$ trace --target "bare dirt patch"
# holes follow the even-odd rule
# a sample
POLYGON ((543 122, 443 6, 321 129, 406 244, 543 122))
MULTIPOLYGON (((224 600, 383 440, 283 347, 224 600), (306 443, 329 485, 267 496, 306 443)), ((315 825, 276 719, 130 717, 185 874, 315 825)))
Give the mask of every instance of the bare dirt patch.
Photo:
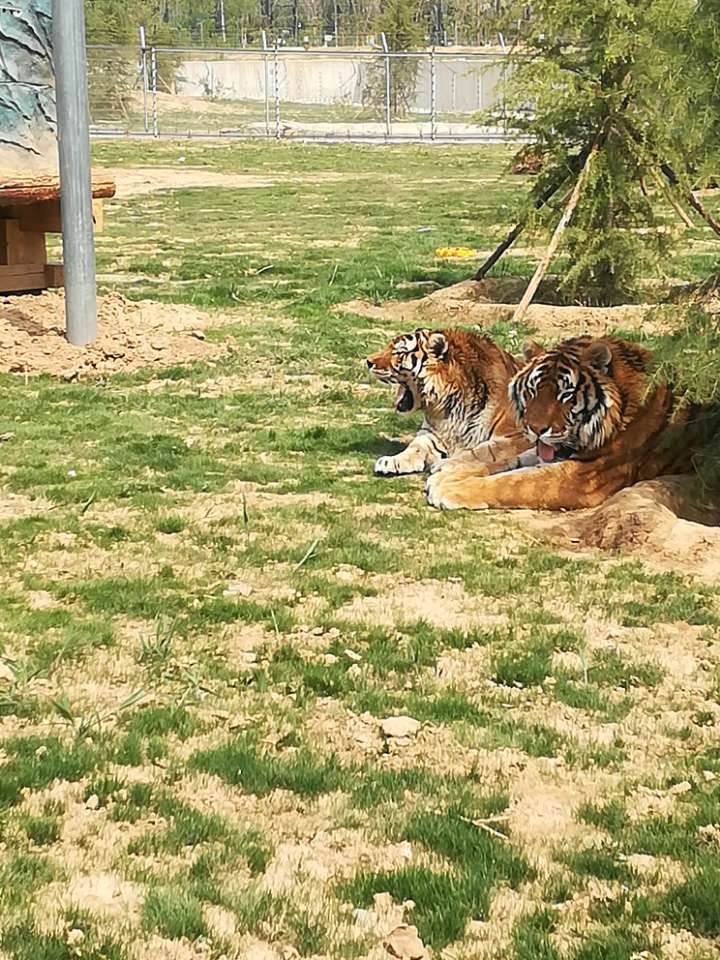
MULTIPOLYGON (((341 305, 339 309, 396 325, 418 323, 439 326, 474 324, 483 327, 510 320, 527 282, 520 278, 487 279, 479 282, 469 280, 434 292, 420 299, 377 305, 365 300, 354 300, 341 305)), ((551 303, 537 302, 531 305, 526 315, 526 322, 549 340, 580 334, 602 335, 617 327, 630 327, 646 333, 656 332, 662 326, 658 318, 649 316, 649 305, 644 304, 609 307, 565 306, 551 303)), ((541 288, 537 299, 542 300, 545 291, 541 288)))
POLYGON ((206 342, 204 331, 220 322, 218 318, 191 307, 143 301, 132 302, 115 293, 104 296, 98 302, 98 338, 86 347, 75 347, 67 341, 65 333, 65 305, 63 292, 47 291, 40 294, 0 298, 0 372, 26 374, 52 374, 72 378, 131 371, 146 367, 161 367, 196 360, 213 358, 226 353, 226 345, 206 342))
POLYGON ((111 168, 106 171, 114 180, 116 184, 115 199, 123 200, 167 190, 215 187, 213 188, 247 189, 269 188, 280 184, 295 183, 315 183, 336 182, 344 179, 345 174, 326 172, 321 175, 302 175, 275 177, 223 172, 207 167, 186 165, 181 159, 176 166, 140 166, 111 168))
POLYGON ((154 193, 160 190, 211 187, 240 189, 249 188, 261 188, 273 186, 276 182, 275 178, 238 174, 230 174, 202 167, 191 167, 180 165, 176 167, 153 166, 149 167, 116 168, 109 171, 116 183, 116 197, 120 200, 154 193))
MULTIPOLYGON (((462 584, 429 580, 421 581, 402 580, 399 585, 395 576, 393 588, 376 596, 356 598, 350 603, 340 608, 339 614, 346 618, 386 626, 390 620, 397 624, 411 623, 421 620, 448 629, 469 629, 473 627, 503 625, 506 619, 499 604, 495 610, 489 609, 492 605, 487 598, 476 598, 466 593, 462 584)), ((385 584, 382 576, 371 580, 385 584)))

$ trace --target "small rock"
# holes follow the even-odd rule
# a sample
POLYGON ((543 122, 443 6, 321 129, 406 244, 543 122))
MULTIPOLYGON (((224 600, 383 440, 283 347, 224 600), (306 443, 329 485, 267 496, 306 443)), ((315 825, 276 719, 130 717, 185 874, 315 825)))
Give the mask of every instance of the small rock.
POLYGON ((333 665, 337 663, 339 659, 337 656, 331 653, 326 653, 323 658, 326 665, 333 665))
POLYGON ((97 810, 99 807, 99 797, 95 794, 91 794, 86 801, 85 804, 86 809, 91 810, 97 810))
POLYGON ((78 928, 72 928, 67 935, 67 943, 71 946, 76 946, 83 942, 85 938, 84 932, 78 928))
POLYGON ((47 745, 40 745, 35 751, 35 757, 40 758, 46 755, 48 751, 47 745))
POLYGON ((344 654, 348 659, 355 663, 362 661, 362 656, 356 652, 350 649, 345 649, 344 654))
POLYGON ((223 592, 223 596, 250 596, 253 592, 253 587, 248 583, 241 581, 230 581, 223 592))
POLYGON ((153 341, 150 345, 153 350, 157 351, 161 351, 164 349, 165 345, 162 343, 158 341, 153 341))
POLYGON ((390 955, 401 960, 423 960, 428 956, 424 945, 418 934, 417 927, 402 924, 393 930, 383 942, 383 946, 390 955))
POLYGON ((682 781, 670 787, 669 792, 672 795, 682 795, 687 793, 692 790, 692 785, 687 781, 682 781))
POLYGON ((364 932, 370 932, 374 931, 378 923, 378 916, 374 911, 363 909, 355 909, 353 912, 356 926, 364 932))
POLYGON ((416 735, 421 725, 419 721, 413 718, 406 716, 399 716, 397 717, 389 717, 382 720, 380 726, 384 736, 390 738, 403 738, 412 737, 416 735))
POLYGON ((702 773, 705 782, 711 782, 715 780, 717 776, 713 771, 709 770, 703 770, 702 773))
POLYGON ((14 682, 15 678, 15 672, 7 662, 1 659, 0 660, 0 681, 14 682))
POLYGON ((191 331, 191 336, 203 342, 206 338, 204 331, 197 329, 191 331))

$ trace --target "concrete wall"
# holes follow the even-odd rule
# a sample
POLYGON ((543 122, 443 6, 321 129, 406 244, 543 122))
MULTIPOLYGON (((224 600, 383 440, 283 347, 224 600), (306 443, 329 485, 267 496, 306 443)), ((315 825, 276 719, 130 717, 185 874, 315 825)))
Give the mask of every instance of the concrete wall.
MULTIPOLYGON (((382 58, 305 56, 297 53, 281 53, 278 57, 278 80, 280 99, 287 102, 324 105, 341 104, 361 106, 371 71, 384 71, 382 58)), ((245 100, 264 100, 266 87, 269 97, 274 97, 274 56, 270 52, 265 63, 260 55, 218 59, 192 59, 183 61, 176 72, 175 91, 182 96, 245 100)), ((502 100, 502 83, 503 59, 494 55, 471 56, 436 57, 436 100, 438 112, 469 113, 496 106, 502 100)), ((431 75, 429 57, 418 62, 414 96, 410 97, 410 110, 417 113, 429 113, 431 101, 431 75)))

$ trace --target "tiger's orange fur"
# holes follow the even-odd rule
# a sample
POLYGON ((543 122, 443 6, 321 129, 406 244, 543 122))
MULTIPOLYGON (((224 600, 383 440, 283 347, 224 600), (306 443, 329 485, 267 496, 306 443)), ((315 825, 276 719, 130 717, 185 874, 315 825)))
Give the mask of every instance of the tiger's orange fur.
POLYGON ((508 383, 519 367, 514 358, 488 338, 468 331, 449 329, 433 331, 421 328, 395 337, 383 350, 367 359, 367 367, 380 381, 397 384, 396 405, 397 412, 406 413, 421 410, 424 416, 421 428, 406 449, 394 457, 382 457, 375 463, 375 472, 384 476, 420 472, 446 462, 495 462, 520 452, 526 445, 522 432, 518 429, 508 397, 508 383))
POLYGON ((444 509, 498 507, 553 509, 575 509, 596 506, 625 486, 665 474, 691 472, 693 446, 704 429, 701 410, 676 404, 671 387, 664 382, 649 390, 649 352, 639 345, 621 339, 581 337, 563 342, 548 352, 531 343, 526 350, 527 363, 512 380, 509 388, 518 421, 525 433, 530 450, 493 467, 448 467, 429 478, 425 488, 430 504, 444 509))

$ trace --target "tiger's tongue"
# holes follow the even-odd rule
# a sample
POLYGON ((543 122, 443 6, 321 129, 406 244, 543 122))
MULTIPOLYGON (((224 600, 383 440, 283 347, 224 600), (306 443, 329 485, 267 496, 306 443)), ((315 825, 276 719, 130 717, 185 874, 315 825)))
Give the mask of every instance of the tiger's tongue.
POLYGON ((556 452, 553 447, 541 441, 538 441, 537 446, 537 452, 540 459, 544 462, 552 462, 555 458, 556 452))

